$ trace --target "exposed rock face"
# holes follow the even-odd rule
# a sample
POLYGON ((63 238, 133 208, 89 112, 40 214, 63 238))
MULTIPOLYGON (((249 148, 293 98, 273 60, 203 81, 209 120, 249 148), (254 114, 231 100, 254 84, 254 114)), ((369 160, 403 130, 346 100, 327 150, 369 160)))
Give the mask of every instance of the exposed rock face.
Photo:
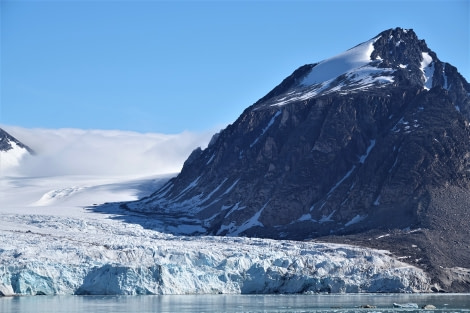
MULTIPOLYGON (((302 240, 330 235, 362 234, 373 231, 425 229, 431 233, 442 232, 443 247, 450 239, 449 234, 466 232, 470 227, 468 206, 458 200, 453 203, 441 201, 451 187, 454 199, 468 199, 470 183, 470 86, 452 65, 442 62, 413 31, 397 28, 383 32, 373 39, 357 46, 340 55, 316 64, 302 66, 264 97, 243 112, 239 118, 220 133, 205 150, 196 149, 187 160, 180 174, 148 198, 124 205, 131 210, 154 213, 160 218, 167 218, 168 232, 194 234, 235 235, 302 240), (440 216, 450 209, 453 216, 440 216)), ((470 252, 465 252, 456 264, 448 261, 448 267, 470 267, 470 252)), ((470 239, 460 238, 459 242, 469 251, 470 239)), ((429 266, 438 267, 435 259, 429 266)))

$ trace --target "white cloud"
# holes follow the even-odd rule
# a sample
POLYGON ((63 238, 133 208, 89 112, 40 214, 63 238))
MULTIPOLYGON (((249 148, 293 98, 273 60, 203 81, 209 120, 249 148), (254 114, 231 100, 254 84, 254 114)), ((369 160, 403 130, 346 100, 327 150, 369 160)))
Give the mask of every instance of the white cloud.
POLYGON ((215 130, 199 133, 185 132, 178 134, 139 133, 135 132, 112 130, 51 129, 30 129, 12 126, 0 126, 6 131, 35 151, 37 155, 23 159, 18 174, 24 176, 91 175, 119 176, 124 175, 148 175, 179 172, 184 162, 191 152, 199 146, 205 148, 215 130))

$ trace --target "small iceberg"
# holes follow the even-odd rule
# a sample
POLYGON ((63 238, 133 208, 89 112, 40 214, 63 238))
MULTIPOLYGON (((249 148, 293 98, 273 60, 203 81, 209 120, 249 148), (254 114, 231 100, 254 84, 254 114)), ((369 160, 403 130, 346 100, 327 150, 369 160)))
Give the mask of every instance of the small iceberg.
POLYGON ((414 309, 418 309, 419 308, 418 304, 414 303, 407 303, 403 304, 393 303, 393 307, 396 308, 414 309))

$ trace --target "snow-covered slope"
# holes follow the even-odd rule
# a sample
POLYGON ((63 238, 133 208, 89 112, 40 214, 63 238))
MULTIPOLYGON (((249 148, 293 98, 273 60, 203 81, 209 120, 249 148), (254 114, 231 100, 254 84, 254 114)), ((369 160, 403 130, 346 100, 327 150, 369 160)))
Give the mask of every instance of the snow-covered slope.
POLYGON ((369 40, 338 55, 315 64, 308 74, 303 77, 299 83, 289 90, 281 95, 270 100, 264 105, 277 106, 282 106, 292 102, 306 100, 316 96, 323 95, 335 92, 348 93, 362 91, 372 87, 379 88, 384 87, 394 82, 393 74, 395 70, 382 64, 382 58, 378 55, 373 57, 374 48, 374 44, 380 37, 369 40))
MULTIPOLYGON (((300 84, 307 85, 311 85, 325 83, 345 74, 361 73, 366 66, 370 66, 373 60, 371 60, 371 55, 374 50, 374 46, 373 45, 376 39, 372 39, 355 47, 350 49, 345 52, 331 58, 318 63, 312 70, 303 80, 300 84)), ((376 65, 381 62, 375 62, 376 65)), ((376 68, 376 72, 380 69, 376 68)), ((381 71, 385 71, 382 68, 381 71)))
POLYGON ((401 262, 387 252, 350 246, 310 242, 275 241, 266 239, 173 236, 150 229, 148 216, 132 215, 120 210, 118 205, 110 204, 107 213, 97 213, 83 207, 104 201, 131 200, 141 196, 165 182, 169 177, 155 177, 135 179, 110 179, 74 176, 39 178, 4 178, 0 183, 0 295, 19 294, 33 295, 42 294, 171 294, 216 293, 257 293, 360 292, 402 292, 425 291, 430 288, 429 279, 421 270, 401 262))

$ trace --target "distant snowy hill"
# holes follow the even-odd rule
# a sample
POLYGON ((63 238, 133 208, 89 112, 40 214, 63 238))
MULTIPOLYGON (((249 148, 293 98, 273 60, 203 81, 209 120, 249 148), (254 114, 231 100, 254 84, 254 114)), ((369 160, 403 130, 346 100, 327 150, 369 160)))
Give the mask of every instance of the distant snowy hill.
POLYGON ((25 156, 30 155, 34 153, 30 148, 22 143, 2 129, 0 127, 0 175, 13 169, 19 166, 21 161, 25 156))
POLYGON ((150 196, 139 201, 123 204, 123 208, 135 212, 151 214, 153 219, 166 221, 162 230, 173 234, 241 236, 304 240, 320 237, 340 241, 352 236, 362 244, 377 247, 385 246, 398 255, 409 257, 409 262, 427 270, 434 280, 450 290, 470 290, 470 238, 460 230, 470 228, 470 177, 470 86, 452 65, 444 62, 411 30, 397 28, 385 31, 343 53, 318 63, 302 66, 256 103, 246 109, 236 121, 214 137, 206 149, 196 149, 186 161, 180 174, 150 196), (460 268, 467 268, 463 279, 459 278, 460 268))

